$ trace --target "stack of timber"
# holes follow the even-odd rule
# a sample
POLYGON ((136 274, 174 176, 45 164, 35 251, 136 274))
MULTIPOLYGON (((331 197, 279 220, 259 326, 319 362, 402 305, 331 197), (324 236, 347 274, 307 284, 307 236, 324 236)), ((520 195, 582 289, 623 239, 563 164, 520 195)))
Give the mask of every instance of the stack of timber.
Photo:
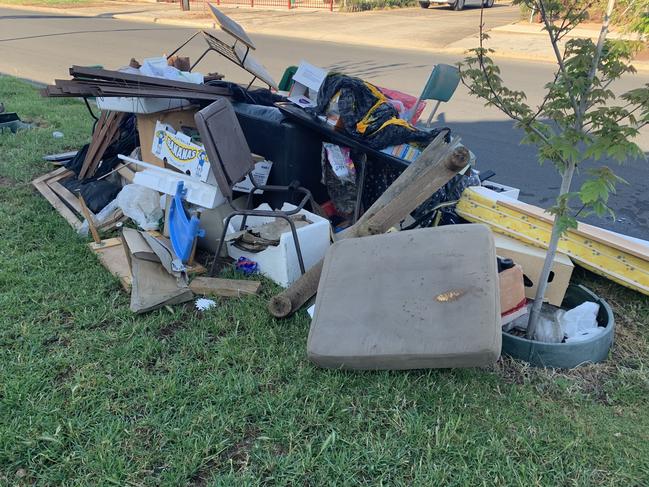
POLYGON ((124 97, 165 98, 174 98, 213 101, 222 96, 231 96, 231 91, 227 88, 159 78, 89 67, 72 66, 70 70, 73 80, 55 80, 55 85, 49 85, 41 91, 42 96, 55 97, 124 97))

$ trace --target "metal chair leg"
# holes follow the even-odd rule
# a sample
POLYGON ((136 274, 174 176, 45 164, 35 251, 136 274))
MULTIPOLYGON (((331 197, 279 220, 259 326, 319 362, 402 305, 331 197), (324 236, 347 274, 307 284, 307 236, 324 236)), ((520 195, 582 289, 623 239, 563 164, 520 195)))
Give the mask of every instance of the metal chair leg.
MULTIPOLYGON (((254 190, 249 193, 249 194, 246 205, 246 209, 251 210, 253 198, 254 190)), ((247 215, 244 214, 242 220, 239 230, 239 231, 243 231, 245 228, 247 220, 247 215)))
POLYGON ((360 212, 362 204, 363 191, 364 187, 366 168, 367 158, 364 154, 360 163, 360 169, 359 176, 357 180, 357 193, 354 212, 353 221, 352 223, 355 224, 360 216, 360 212))
POLYGON ((278 218, 282 218, 287 221, 290 227, 292 234, 295 246, 301 273, 301 274, 305 274, 305 267, 301 250, 299 242, 296 228, 294 222, 288 216, 284 215, 277 215, 278 218))
POLYGON ((221 269, 217 269, 217 263, 220 257, 221 252, 225 243, 225 239, 229 225, 230 221, 233 217, 237 215, 237 213, 232 213, 226 218, 217 250, 216 252, 211 266, 209 275, 214 276, 216 272, 221 269))

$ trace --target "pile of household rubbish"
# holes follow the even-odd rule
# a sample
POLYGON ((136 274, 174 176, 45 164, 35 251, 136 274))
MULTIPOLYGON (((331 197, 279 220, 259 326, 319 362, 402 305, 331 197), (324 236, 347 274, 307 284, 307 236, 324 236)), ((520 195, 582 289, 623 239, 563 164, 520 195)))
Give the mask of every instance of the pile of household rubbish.
MULTIPOLYGON (((59 167, 33 181, 34 186, 81 235, 92 235, 91 249, 131 294, 131 310, 140 313, 193 300, 201 311, 215 305, 217 300, 258 294, 264 276, 284 289, 269 302, 268 311, 278 319, 307 308, 312 317, 308 343, 308 356, 320 366, 364 369, 481 366, 497 360, 504 340, 525 338, 530 303, 539 286, 552 220, 544 210, 518 201, 518 189, 488 181, 492 175, 475 171, 475 157, 446 127, 429 127, 438 104, 449 101, 460 79, 456 67, 438 64, 419 98, 303 62, 287 68, 279 84, 253 56, 255 44, 240 26, 211 6, 222 37, 202 30, 168 56, 131 61, 120 70, 72 66, 70 80, 58 80, 43 90, 44 96, 84 98, 94 123, 91 142, 75 151, 45 157, 59 167), (227 81, 218 72, 203 76, 180 50, 194 38, 203 38, 205 50, 199 61, 212 51, 250 73, 252 80, 247 86, 227 81), (426 108, 430 113, 427 124, 419 120, 426 108), (216 277, 227 267, 229 279, 216 277)), ((645 243, 584 224, 565 233, 551 272, 543 315, 532 342, 539 344, 574 344, 612 335, 604 303, 570 283, 575 263, 640 292, 649 293, 649 251, 645 243)))

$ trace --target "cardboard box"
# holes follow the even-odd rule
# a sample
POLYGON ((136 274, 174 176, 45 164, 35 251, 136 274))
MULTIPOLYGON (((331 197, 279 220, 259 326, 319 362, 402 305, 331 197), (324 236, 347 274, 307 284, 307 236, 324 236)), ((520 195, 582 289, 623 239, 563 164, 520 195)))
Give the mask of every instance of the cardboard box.
POLYGON ((189 101, 182 99, 158 98, 126 97, 97 97, 96 102, 98 107, 103 110, 141 114, 149 114, 178 108, 191 105, 189 101))
POLYGON ((502 184, 490 181, 483 181, 482 186, 499 193, 499 196, 503 196, 517 200, 519 199, 520 189, 512 187, 502 184))
MULTIPOLYGON (((263 160, 255 163, 252 173, 252 177, 253 177, 257 186, 263 186, 267 183, 273 163, 271 161, 263 160)), ((240 192, 249 193, 253 190, 253 186, 249 176, 246 176, 244 180, 234 185, 233 189, 240 192)), ((254 194, 262 194, 263 190, 256 189, 254 194)))
POLYGON ((517 264, 513 267, 505 270, 499 273, 500 308, 501 312, 501 321, 503 325, 511 321, 517 317, 527 313, 524 280, 524 274, 521 266, 517 264))
POLYGON ((151 151, 154 156, 184 173, 207 183, 210 173, 210 165, 207 155, 203 146, 193 142, 189 136, 179 131, 177 131, 170 125, 157 121, 155 128, 151 151))
POLYGON ((191 106, 183 109, 169 110, 151 114, 137 114, 137 125, 140 142, 142 160, 151 164, 164 167, 164 163, 153 154, 151 150, 153 143, 156 122, 159 121, 172 127, 176 131, 184 129, 183 127, 195 129, 194 115, 199 108, 195 106, 191 106))
MULTIPOLYGON (((522 267, 527 284, 532 283, 525 286, 525 296, 531 299, 535 298, 539 277, 543 267, 546 251, 502 235, 494 233, 497 255, 505 258, 509 258, 522 267)), ((565 295, 574 267, 570 259, 567 255, 557 252, 548 283, 544 300, 555 306, 560 306, 565 295)))
POLYGON ((301 61, 293 78, 294 83, 289 93, 288 100, 303 108, 313 107, 317 105, 317 98, 318 92, 327 75, 327 71, 312 65, 304 61, 301 61))

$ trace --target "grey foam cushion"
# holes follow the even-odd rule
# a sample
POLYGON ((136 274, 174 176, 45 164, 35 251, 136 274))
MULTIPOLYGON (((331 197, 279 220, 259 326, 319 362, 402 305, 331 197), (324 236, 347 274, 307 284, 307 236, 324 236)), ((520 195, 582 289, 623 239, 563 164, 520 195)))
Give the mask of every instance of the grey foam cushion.
POLYGON ((489 228, 478 223, 408 231, 340 241, 331 246, 326 254, 307 345, 308 357, 321 367, 354 369, 403 369, 483 366, 494 362, 500 355, 501 337, 498 281, 494 240, 489 228))

